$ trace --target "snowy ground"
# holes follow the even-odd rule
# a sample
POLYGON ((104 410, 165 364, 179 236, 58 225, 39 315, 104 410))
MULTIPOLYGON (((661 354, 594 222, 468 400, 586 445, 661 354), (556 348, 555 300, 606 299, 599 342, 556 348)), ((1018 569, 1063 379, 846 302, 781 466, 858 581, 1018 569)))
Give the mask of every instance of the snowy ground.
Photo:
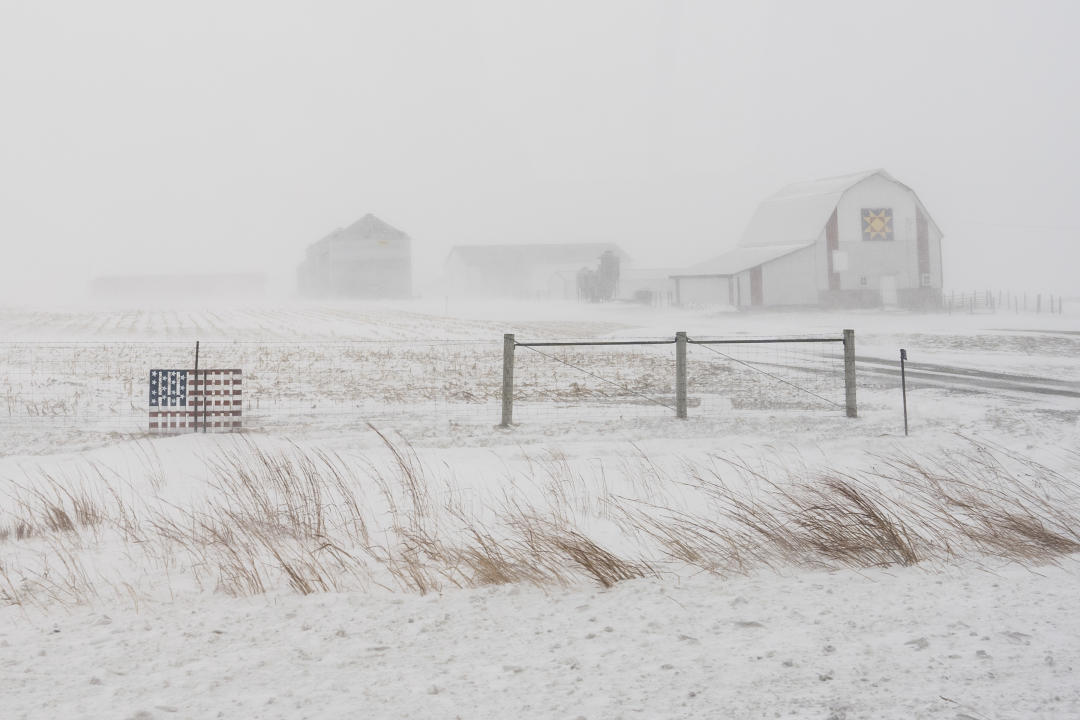
MULTIPOLYGON (((423 413, 280 413, 245 436, 264 451, 334 454, 361 498, 368 536, 329 524, 315 536, 377 548, 362 562, 326 559, 299 542, 272 546, 308 568, 337 569, 330 591, 301 596, 264 544, 249 553, 262 591, 244 592, 221 580, 223 552, 185 547, 154 529, 154 523, 223 516, 235 503, 213 467, 225 452, 248 452, 231 437, 148 438, 109 424, 95 432, 50 417, 0 427, 0 655, 1 717, 549 717, 1080 718, 1078 623, 1070 612, 1080 585, 1075 553, 1032 561, 998 557, 962 542, 947 553, 926 543, 916 565, 879 567, 807 558, 733 568, 675 556, 625 510, 668 522, 676 513, 707 519, 717 510, 698 477, 714 473, 757 498, 769 484, 878 470, 886 460, 914 455, 928 462, 982 458, 976 447, 1019 458, 1018 481, 1060 501, 1067 520, 1076 517, 1074 485, 1080 436, 1080 328, 1074 315, 909 315, 901 313, 754 315, 611 307, 417 304, 243 309, 210 313, 193 310, 0 310, 0 335, 26 343, 237 340, 280 343, 431 340, 498 345, 504 331, 522 340, 575 337, 745 336, 831 334, 853 326, 860 358, 860 418, 770 395, 771 407, 699 405, 682 424, 663 412, 524 412, 520 427, 496 431, 493 403, 470 406, 470 414, 425 423, 423 413), (414 587, 390 570, 409 560, 408 538, 421 529, 460 549, 463 522, 508 539, 503 513, 510 500, 551 516, 650 571, 603 589, 583 568, 557 569, 559 581, 488 583, 443 569, 414 587), (912 437, 904 438, 897 379, 886 365, 903 346, 923 374, 909 379, 912 437), (73 496, 95 501, 75 530, 44 530, 47 506, 58 505, 76 515, 73 496), (430 492, 419 511, 411 505, 406 467, 418 470, 430 492), (20 539, 16 524, 29 517, 41 527, 20 539)), ((496 366, 480 363, 452 377, 483 386, 496 366)), ((418 378, 385 362, 380 381, 407 387, 418 378)))
POLYGON ((0 627, 0 663, 5 717, 212 718, 430 718, 702 718, 1073 718, 1080 715, 1078 622, 1072 610, 1080 587, 1075 567, 1033 572, 1012 568, 961 568, 948 571, 797 572, 721 580, 705 576, 675 584, 637 579, 604 591, 586 587, 545 591, 530 587, 508 586, 424 596, 276 595, 237 600, 207 597, 133 607, 78 608, 46 618, 9 615, 0 627))

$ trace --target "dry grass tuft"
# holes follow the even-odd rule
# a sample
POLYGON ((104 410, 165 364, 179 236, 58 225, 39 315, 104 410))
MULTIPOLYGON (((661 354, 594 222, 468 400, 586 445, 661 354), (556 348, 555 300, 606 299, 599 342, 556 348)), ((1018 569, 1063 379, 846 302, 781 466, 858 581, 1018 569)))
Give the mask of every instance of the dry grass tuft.
POLYGON ((103 586, 138 603, 140 578, 164 577, 171 595, 174 578, 187 578, 201 589, 245 597, 285 587, 302 594, 376 587, 418 593, 504 584, 565 585, 585 581, 609 588, 623 581, 695 570, 724 575, 791 566, 824 568, 909 566, 985 557, 1034 565, 1055 562, 1080 550, 1080 454, 1062 471, 978 442, 941 456, 894 455, 875 459, 873 471, 815 473, 798 464, 786 472, 777 460, 752 465, 737 459, 720 466, 683 462, 668 470, 639 451, 619 460, 617 470, 573 461, 555 450, 529 460, 523 473, 508 476, 499 489, 468 497, 453 472, 434 480, 411 447, 380 432, 389 462, 347 462, 338 456, 293 446, 268 450, 243 437, 206 463, 211 478, 205 498, 177 506, 156 494, 168 486, 156 458, 146 451, 148 492, 107 468, 90 464, 74 478, 40 474, 10 486, 0 505, 0 539, 10 551, 0 558, 0 603, 92 603, 103 586), (131 573, 110 569, 106 560, 120 552, 131 561, 131 573))

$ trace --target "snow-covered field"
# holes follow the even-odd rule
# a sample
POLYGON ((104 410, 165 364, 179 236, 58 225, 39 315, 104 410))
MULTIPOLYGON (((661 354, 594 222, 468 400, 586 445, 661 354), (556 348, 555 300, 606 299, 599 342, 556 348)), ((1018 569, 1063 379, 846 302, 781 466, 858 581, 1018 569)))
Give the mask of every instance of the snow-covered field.
POLYGON ((196 309, 0 310, 0 387, 8 412, 0 421, 0 711, 2 717, 557 717, 1080 718, 1080 629, 1071 610, 1080 587, 1080 328, 1068 304, 1064 315, 758 314, 691 312, 621 306, 464 305, 419 302, 403 304, 196 309), (675 420, 669 406, 674 379, 671 346, 536 356, 519 347, 517 427, 496 429, 503 332, 527 340, 665 338, 682 329, 693 337, 838 336, 844 327, 857 330, 859 419, 844 417, 842 370, 833 344, 716 356, 691 349, 689 420, 675 420), (185 367, 196 338, 206 347, 205 363, 244 367, 247 429, 243 435, 152 437, 144 433, 144 382, 149 367, 185 367), (901 346, 909 352, 910 437, 905 437, 895 359, 901 346))

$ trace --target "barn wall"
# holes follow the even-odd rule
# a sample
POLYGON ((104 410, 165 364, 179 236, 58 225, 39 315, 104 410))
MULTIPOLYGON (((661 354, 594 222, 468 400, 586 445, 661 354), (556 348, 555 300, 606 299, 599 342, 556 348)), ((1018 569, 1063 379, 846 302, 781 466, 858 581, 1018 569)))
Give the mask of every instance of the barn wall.
POLYGON ((456 297, 473 298, 511 298, 523 300, 577 300, 577 273, 582 267, 580 262, 556 263, 538 263, 508 256, 505 262, 496 263, 474 264, 461 259, 457 254, 452 254, 445 266, 448 292, 456 297))
POLYGON ((811 302, 818 303, 822 292, 829 289, 831 272, 834 268, 830 258, 832 251, 829 247, 828 236, 828 225, 820 233, 814 245, 808 250, 813 256, 814 267, 813 274, 815 285, 815 299, 811 302))
MULTIPOLYGON (((841 199, 837 211, 839 238, 839 251, 847 256, 847 270, 840 272, 840 290, 879 293, 882 276, 896 275, 896 287, 901 290, 920 288, 916 233, 916 199, 908 189, 879 176, 873 176, 849 189, 841 199), (891 208, 893 220, 893 240, 863 240, 861 212, 865 208, 891 208)), ((940 288, 940 238, 935 242, 931 237, 931 252, 932 276, 940 288)))
POLYGON ((403 298, 411 296, 411 265, 410 244, 408 239, 381 242, 375 239, 351 237, 347 234, 328 240, 329 260, 329 285, 333 294, 350 297, 385 298, 403 298))
POLYGON ((682 305, 687 306, 713 306, 722 305, 726 306, 731 304, 730 286, 731 278, 715 276, 711 277, 680 277, 679 282, 679 298, 682 305))
POLYGON ((818 286, 817 277, 820 272, 822 254, 819 248, 820 242, 808 248, 778 258, 763 265, 762 279, 763 285, 763 301, 765 306, 810 305, 818 303, 818 286))
POLYGON ((408 298, 411 294, 411 268, 407 259, 393 258, 376 261, 368 260, 335 260, 330 268, 330 285, 334 295, 349 297, 376 298, 408 298))
POLYGON ((312 245, 307 252, 307 257, 299 273, 300 288, 303 293, 319 296, 335 296, 369 298, 409 298, 412 294, 411 244, 408 238, 386 241, 352 236, 347 233, 340 233, 312 245))
POLYGON ((577 282, 577 273, 582 267, 577 263, 543 263, 532 269, 529 291, 529 297, 533 299, 566 300, 576 300, 578 296, 577 282))
POLYGON ((738 274, 735 278, 736 287, 737 305, 740 307, 749 307, 751 304, 751 284, 749 271, 745 271, 738 274))
POLYGON ((449 293, 456 297, 469 298, 484 298, 501 297, 523 299, 533 299, 536 295, 534 286, 542 280, 536 277, 532 268, 522 263, 489 266, 474 264, 466 261, 456 254, 452 254, 446 265, 446 272, 449 293))
POLYGON ((942 240, 942 233, 932 221, 929 226, 930 252, 932 283, 932 287, 940 290, 944 287, 943 276, 943 265, 941 259, 942 250, 941 246, 942 240))

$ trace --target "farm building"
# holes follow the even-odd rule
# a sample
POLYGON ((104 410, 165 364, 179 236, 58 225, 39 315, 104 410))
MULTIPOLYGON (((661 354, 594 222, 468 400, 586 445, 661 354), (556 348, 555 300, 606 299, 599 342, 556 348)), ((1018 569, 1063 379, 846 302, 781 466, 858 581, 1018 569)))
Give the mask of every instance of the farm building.
POLYGON ((347 227, 338 229, 308 247, 305 258, 298 269, 298 287, 301 294, 309 296, 328 297, 385 298, 409 298, 412 294, 411 238, 406 234, 370 214, 347 227))
POLYGON ((941 247, 942 233, 913 190, 880 169, 789 185, 760 203, 736 249, 673 275, 677 303, 688 305, 868 307, 928 308, 940 305, 942 282, 941 247))
POLYGON ((617 245, 610 243, 578 243, 568 244, 478 245, 455 246, 444 263, 448 294, 460 297, 501 297, 527 299, 582 300, 580 289, 591 287, 588 274, 600 271, 603 257, 617 259, 616 267, 628 258, 617 245))

